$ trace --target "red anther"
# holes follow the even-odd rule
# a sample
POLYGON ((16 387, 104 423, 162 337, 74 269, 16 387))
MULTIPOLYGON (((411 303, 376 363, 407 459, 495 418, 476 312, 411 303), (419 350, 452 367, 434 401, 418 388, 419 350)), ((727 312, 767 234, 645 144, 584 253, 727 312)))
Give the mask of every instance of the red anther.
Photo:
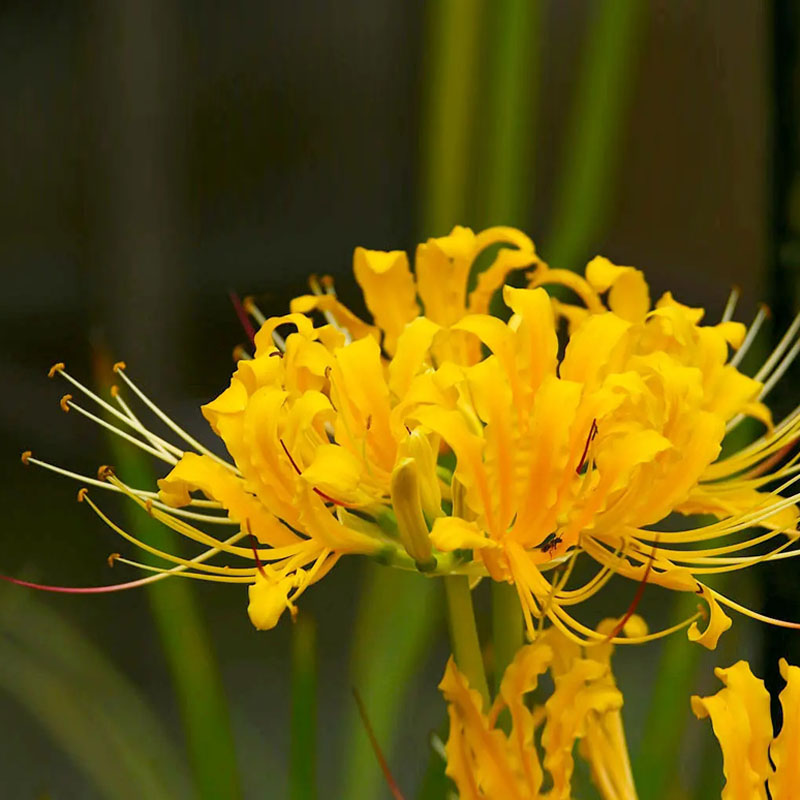
POLYGON ((378 761, 380 767, 392 796, 397 800, 404 800, 404 796, 392 775, 386 760, 369 719, 363 702, 357 689, 353 687, 352 691, 363 723, 371 745, 378 761))
POLYGON ((637 591, 628 609, 612 631, 606 638, 605 643, 617 637, 634 613, 640 602, 643 596, 646 586, 653 564, 656 552, 658 548, 658 536, 656 536, 654 542, 645 571, 637 589, 637 591))
POLYGON ((593 419, 580 461, 576 469, 576 474, 580 474, 581 469, 584 467, 587 458, 590 445, 598 433, 598 429, 596 419, 593 419))
POLYGON ((113 569, 114 564, 117 559, 121 558, 121 554, 114 552, 109 555, 107 559, 108 566, 113 569))
POLYGON ((88 494, 88 487, 82 487, 77 494, 77 502, 83 502, 88 494))
POLYGON ((126 363, 123 361, 118 361, 113 364, 112 368, 112 372, 117 373, 122 370, 126 370, 126 363))
POLYGON ((61 409, 65 412, 69 412, 69 403, 74 397, 70 394, 66 394, 62 396, 59 402, 61 409))
POLYGON ((326 290, 332 288, 334 285, 334 278, 330 275, 327 274, 320 276, 319 281, 320 283, 326 290))
POLYGON ((51 366, 48 372, 48 377, 52 378, 59 372, 65 369, 65 364, 62 362, 57 362, 51 366))
POLYGON ((26 449, 21 455, 21 461, 23 465, 28 466, 29 464, 29 460, 32 456, 32 451, 26 449))
POLYGON ((240 322, 251 343, 254 344, 255 330, 250 320, 246 309, 236 292, 230 290, 229 296, 235 311, 240 322))
POLYGON ((761 303, 759 307, 764 312, 766 319, 771 320, 773 315, 770 306, 765 303, 761 303))

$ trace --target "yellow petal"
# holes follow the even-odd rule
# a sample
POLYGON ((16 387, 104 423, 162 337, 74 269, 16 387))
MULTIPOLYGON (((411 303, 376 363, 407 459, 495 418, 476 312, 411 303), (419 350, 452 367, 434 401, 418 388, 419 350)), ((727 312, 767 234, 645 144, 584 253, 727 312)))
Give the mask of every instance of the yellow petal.
POLYGON ((476 248, 482 250, 492 244, 506 242, 514 244, 517 249, 503 247, 499 250, 493 263, 479 274, 476 287, 470 294, 468 308, 470 313, 488 313, 491 299, 495 292, 501 288, 508 274, 512 271, 539 263, 533 243, 529 238, 516 229, 505 227, 494 227, 481 232, 476 239, 476 248))
POLYGON ((794 800, 800 785, 800 668, 789 665, 785 659, 781 659, 779 663, 781 675, 787 683, 779 696, 783 712, 783 720, 781 730, 770 747, 770 755, 775 768, 775 774, 769 780, 769 788, 773 800, 794 800))
POLYGON ((363 503, 369 501, 369 495, 360 488, 364 469, 359 459, 342 446, 335 444, 321 444, 314 449, 313 462, 302 471, 302 477, 310 486, 318 489, 338 501, 353 504, 363 503))
MULTIPOLYGON (((290 308, 293 314, 304 315, 316 311, 325 312, 331 315, 336 324, 347 331, 354 340, 369 336, 378 339, 378 332, 376 328, 366 323, 358 317, 332 294, 322 294, 320 295, 304 295, 293 299, 290 304, 290 308)), ((258 337, 256 341, 258 347, 259 343, 258 337)))
POLYGON ((475 522, 470 522, 457 517, 444 516, 436 519, 430 534, 430 538, 434 546, 442 552, 449 552, 460 549, 480 549, 488 547, 498 547, 499 545, 487 536, 475 522))
POLYGON ((586 279, 599 294, 609 289, 608 304, 612 311, 622 318, 630 322, 642 322, 650 308, 649 290, 642 272, 632 267, 617 266, 606 258, 598 256, 591 260, 586 268, 586 279))
POLYGON ((622 707, 622 697, 619 691, 604 680, 608 673, 608 668, 599 662, 586 659, 573 660, 569 671, 554 677, 555 690, 545 704, 547 717, 541 740, 544 751, 544 766, 552 775, 553 784, 549 797, 553 800, 568 800, 571 796, 571 782, 574 765, 573 750, 575 742, 586 735, 588 726, 595 715, 602 715, 622 707))
POLYGON ((522 800, 532 796, 523 789, 522 776, 515 771, 510 747, 502 731, 493 728, 482 711, 482 702, 480 694, 471 688, 451 656, 439 687, 447 703, 450 720, 450 733, 446 747, 447 755, 447 775, 453 779, 462 797, 477 797, 489 800, 522 800))
POLYGON ((410 271, 407 255, 402 251, 381 252, 358 247, 354 253, 353 267, 356 280, 361 287, 367 307, 371 313, 375 322, 385 333, 384 347, 390 354, 394 353, 398 337, 407 323, 416 318, 419 312, 414 281, 410 271))
POLYGON ((248 588, 249 600, 248 613, 254 627, 259 630, 270 630, 276 626, 284 611, 291 606, 287 596, 293 587, 293 580, 289 577, 273 580, 264 577, 259 573, 256 577, 256 582, 248 588))
POLYGON ((394 354, 388 368, 388 382, 390 390, 396 397, 401 398, 406 394, 415 375, 429 363, 429 353, 434 337, 441 328, 425 317, 418 317, 406 326, 402 333, 398 337, 394 354))
POLYGON ((692 709, 698 718, 710 717, 715 735, 719 742, 723 755, 723 770, 727 780, 721 796, 723 800, 757 800, 766 798, 765 782, 772 772, 767 753, 772 736, 772 725, 770 717, 770 699, 762 681, 755 678, 746 662, 740 661, 728 669, 716 669, 715 673, 726 686, 715 695, 703 698, 694 695, 691 700, 692 709))
POLYGON ((158 481, 160 499, 168 505, 175 507, 185 506, 191 501, 190 491, 201 490, 209 497, 221 503, 232 520, 248 526, 249 531, 261 542, 276 547, 296 543, 300 539, 273 515, 252 495, 245 491, 242 481, 207 456, 186 453, 166 477, 158 481))
POLYGON ((702 584, 700 590, 695 592, 704 599, 708 605, 709 619, 705 630, 701 632, 697 622, 693 622, 688 630, 687 635, 690 641, 700 644, 708 649, 715 649, 721 635, 731 627, 732 621, 723 610, 711 591, 702 584))

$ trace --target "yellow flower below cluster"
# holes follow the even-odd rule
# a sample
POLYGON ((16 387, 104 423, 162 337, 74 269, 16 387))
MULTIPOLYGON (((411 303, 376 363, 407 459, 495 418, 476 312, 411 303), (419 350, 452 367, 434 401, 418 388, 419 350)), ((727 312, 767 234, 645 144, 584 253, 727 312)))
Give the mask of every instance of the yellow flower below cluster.
MULTIPOLYGON (((449 736, 446 746, 447 774, 455 783, 461 800, 523 800, 569 800, 572 796, 575 742, 580 742, 579 753, 590 765, 592 779, 604 800, 637 800, 621 718, 622 695, 617 687, 610 667, 611 645, 582 649, 553 628, 522 648, 505 671, 497 698, 490 709, 483 709, 480 693, 471 688, 451 657, 439 688, 448 704, 449 736), (546 702, 530 706, 529 696, 538 689, 540 676, 549 671, 554 687, 546 702), (509 733, 504 731, 497 720, 506 709, 511 721, 509 733)), ((645 623, 634 615, 625 626, 626 632, 641 636, 645 623)), ((605 620, 597 630, 602 636, 617 628, 617 620, 605 620)))
POLYGON ((753 675, 747 662, 741 660, 729 668, 714 671, 725 687, 711 697, 692 697, 692 709, 699 718, 709 717, 723 754, 723 768, 726 781, 720 800, 767 800, 767 785, 772 800, 795 800, 800 786, 800 669, 780 659, 780 672, 787 684, 780 694, 783 721, 780 733, 773 737, 773 724, 770 713, 770 696, 763 683, 753 675))

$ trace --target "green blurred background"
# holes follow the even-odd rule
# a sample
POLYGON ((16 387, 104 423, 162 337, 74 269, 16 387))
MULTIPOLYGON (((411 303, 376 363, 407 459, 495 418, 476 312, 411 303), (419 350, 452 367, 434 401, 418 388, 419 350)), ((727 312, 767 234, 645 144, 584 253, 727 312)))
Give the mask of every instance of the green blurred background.
MULTIPOLYGON (((743 288, 738 318, 749 322, 760 299, 773 303, 773 337, 797 309, 797 3, 708 0, 484 0, 225 3, 136 0, 25 3, 6 1, 0 9, 0 328, 0 434, 4 509, 1 571, 50 583, 87 586, 120 580, 124 566, 110 572, 104 558, 122 543, 74 499, 77 485, 18 464, 21 449, 87 474, 109 461, 143 484, 154 467, 119 454, 91 424, 57 409, 63 388, 46 380, 47 367, 58 359, 91 381, 99 352, 126 360, 131 374, 182 424, 211 441, 197 407, 228 384, 232 347, 244 339, 226 293, 253 294, 267 313, 281 313, 312 271, 332 273, 343 298, 360 303, 349 274, 353 246, 411 249, 420 238, 445 234, 453 224, 516 224, 532 235, 546 261, 577 269, 596 253, 645 269, 656 296, 666 289, 717 318, 734 283, 743 288)), ((350 558, 302 599, 303 623, 260 635, 250 627, 244 589, 196 584, 98 597, 42 596, 8 586, 0 594, 0 795, 13 798, 180 797, 388 797, 349 690, 358 686, 396 777, 409 796, 436 796, 438 767, 427 740, 445 716, 435 687, 448 654, 438 587, 422 578, 400 577, 350 558)), ((689 719, 688 693, 713 688, 711 666, 747 656, 764 675, 780 653, 800 658, 793 634, 775 637, 738 619, 716 654, 697 653, 682 639, 617 654, 641 798, 713 797, 721 783, 720 762, 707 727, 689 719), (654 693, 653 675, 668 676, 654 693)), ((800 619, 795 574, 787 562, 735 584, 735 595, 781 616, 800 619)), ((682 612, 671 597, 655 593, 642 604, 654 623, 682 612)), ((632 586, 621 584, 607 596, 605 613, 621 613, 631 600, 632 586)), ((785 411, 796 403, 796 377, 774 399, 785 411)), ((130 526, 143 524, 102 498, 130 526)), ((482 588, 477 596, 484 624, 488 597, 482 588)))

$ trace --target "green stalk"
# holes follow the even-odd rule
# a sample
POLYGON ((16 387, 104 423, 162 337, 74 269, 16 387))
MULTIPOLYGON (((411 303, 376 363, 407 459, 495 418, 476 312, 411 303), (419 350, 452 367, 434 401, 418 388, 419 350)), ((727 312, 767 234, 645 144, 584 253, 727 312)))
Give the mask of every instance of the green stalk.
POLYGON ((491 702, 475 620, 471 593, 468 576, 453 575, 444 577, 451 642, 456 664, 467 679, 471 688, 476 690, 481 694, 485 711, 489 708, 491 702))
POLYGON ((292 632, 291 726, 289 778, 291 800, 313 800, 317 797, 316 780, 316 632, 314 621, 306 615, 299 615, 292 632))
POLYGON ((422 127, 422 168, 420 184, 420 216, 423 235, 446 235, 455 224, 465 224, 470 186, 469 181, 472 141, 475 113, 475 88, 479 59, 479 38, 484 0, 440 0, 427 5, 424 81, 427 96, 423 97, 425 122, 422 127))
POLYGON ((499 692, 500 684, 506 668, 511 662, 517 652, 524 645, 524 628, 522 610, 518 594, 514 585, 504 582, 492 581, 492 623, 494 650, 494 683, 495 693, 499 692))
POLYGON ((589 253, 605 223, 608 210, 613 207, 612 190, 620 154, 620 134, 626 119, 626 112, 636 73, 635 62, 642 35, 648 4, 640 0, 598 0, 592 7, 596 17, 589 26, 589 38, 585 50, 568 132, 564 144, 561 172, 552 228, 545 256, 554 267, 574 269, 589 253))
MULTIPOLYGON (((231 798, 241 797, 235 747, 223 682, 202 611, 188 582, 177 579, 168 579, 148 586, 147 590, 151 611, 170 673, 181 716, 194 782, 196 797, 209 800, 220 797, 231 798)), ((176 536, 129 502, 126 506, 127 527, 138 538, 144 540, 161 550, 177 552, 176 536)), ((114 455, 120 474, 132 485, 145 486, 154 485, 154 475, 147 462, 130 448, 114 444, 114 455)))

